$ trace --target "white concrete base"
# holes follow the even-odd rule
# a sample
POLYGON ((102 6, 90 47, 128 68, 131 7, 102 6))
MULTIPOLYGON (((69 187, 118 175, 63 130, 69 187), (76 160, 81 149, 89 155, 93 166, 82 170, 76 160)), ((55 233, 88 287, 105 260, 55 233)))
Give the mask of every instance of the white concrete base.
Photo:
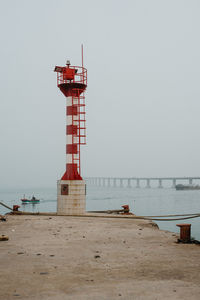
POLYGON ((85 214, 86 192, 86 185, 84 180, 58 180, 57 185, 57 214, 75 215, 85 214))

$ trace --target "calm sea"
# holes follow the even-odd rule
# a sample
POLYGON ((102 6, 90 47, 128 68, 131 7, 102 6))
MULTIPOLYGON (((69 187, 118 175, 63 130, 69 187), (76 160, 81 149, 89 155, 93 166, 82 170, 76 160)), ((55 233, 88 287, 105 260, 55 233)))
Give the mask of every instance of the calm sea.
MULTIPOLYGON (((139 189, 135 188, 105 187, 87 186, 87 194, 86 207, 87 211, 114 209, 121 209, 121 205, 128 204, 130 207, 131 211, 137 215, 156 215, 177 214, 200 213, 200 190, 180 191, 170 188, 165 188, 161 189, 155 188, 141 188, 139 189)), ((0 201, 12 207, 15 203, 21 206, 21 210, 25 211, 40 212, 56 212, 56 186, 55 188, 13 189, 0 189, 0 201), (26 204, 22 205, 20 200, 24 194, 28 197, 32 197, 33 195, 41 200, 39 204, 26 204)), ((161 221, 157 222, 160 229, 168 230, 174 232, 179 232, 179 228, 175 224, 184 223, 188 223, 192 224, 192 236, 196 239, 200 240, 200 218, 198 218, 180 221, 161 221)), ((0 205, 0 214, 4 214, 10 212, 0 205)))

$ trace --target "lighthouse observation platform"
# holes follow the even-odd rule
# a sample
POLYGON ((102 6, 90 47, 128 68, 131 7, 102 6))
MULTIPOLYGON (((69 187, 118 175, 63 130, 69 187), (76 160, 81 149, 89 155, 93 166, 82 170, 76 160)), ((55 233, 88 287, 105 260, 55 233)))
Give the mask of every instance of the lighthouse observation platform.
POLYGON ((150 188, 155 185, 158 189, 159 188, 169 187, 169 183, 171 188, 175 188, 176 185, 181 183, 184 184, 189 183, 190 185, 194 183, 199 183, 200 185, 200 177, 86 177, 85 179, 87 184, 90 185, 108 187, 115 187, 134 188, 139 188, 143 187, 150 188))

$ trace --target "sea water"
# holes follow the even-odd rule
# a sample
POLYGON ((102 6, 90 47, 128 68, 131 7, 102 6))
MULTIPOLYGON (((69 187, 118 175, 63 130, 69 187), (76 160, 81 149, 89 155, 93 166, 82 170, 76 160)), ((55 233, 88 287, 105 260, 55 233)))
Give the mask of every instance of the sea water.
MULTIPOLYGON (((163 189, 153 188, 103 187, 92 186, 87 185, 86 210, 89 211, 108 210, 121 209, 121 205, 129 205, 131 212, 140 216, 156 216, 172 214, 179 214, 200 213, 200 190, 177 191, 171 188, 161 188, 163 189)), ((20 205, 20 209, 23 211, 40 212, 56 212, 56 186, 51 188, 7 189, 0 189, 0 201, 11 207, 14 205, 20 205), (34 194, 35 197, 40 199, 40 203, 36 204, 22 204, 20 199, 23 198, 24 193, 27 198, 31 198, 34 194)), ((169 221, 155 221, 158 225, 160 229, 167 230, 174 232, 178 232, 181 230, 175 225, 181 223, 187 223, 191 224, 191 235, 196 239, 200 240, 200 218, 194 218, 196 219, 169 221)), ((9 212, 9 210, 0 205, 0 214, 4 214, 9 212)))

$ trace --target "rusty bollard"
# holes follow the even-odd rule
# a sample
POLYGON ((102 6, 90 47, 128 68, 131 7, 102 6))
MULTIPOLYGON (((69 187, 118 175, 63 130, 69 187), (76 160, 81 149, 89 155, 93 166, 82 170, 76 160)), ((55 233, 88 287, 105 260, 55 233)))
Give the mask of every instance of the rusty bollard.
POLYGON ((124 208, 124 212, 122 213, 126 213, 124 214, 129 213, 129 205, 123 205, 122 207, 124 208))
POLYGON ((21 207, 18 205, 13 205, 13 211, 18 211, 18 207, 19 208, 21 207))
POLYGON ((176 226, 180 227, 180 240, 178 241, 182 242, 186 242, 186 243, 191 241, 191 236, 190 238, 191 232, 191 224, 177 224, 176 226))

